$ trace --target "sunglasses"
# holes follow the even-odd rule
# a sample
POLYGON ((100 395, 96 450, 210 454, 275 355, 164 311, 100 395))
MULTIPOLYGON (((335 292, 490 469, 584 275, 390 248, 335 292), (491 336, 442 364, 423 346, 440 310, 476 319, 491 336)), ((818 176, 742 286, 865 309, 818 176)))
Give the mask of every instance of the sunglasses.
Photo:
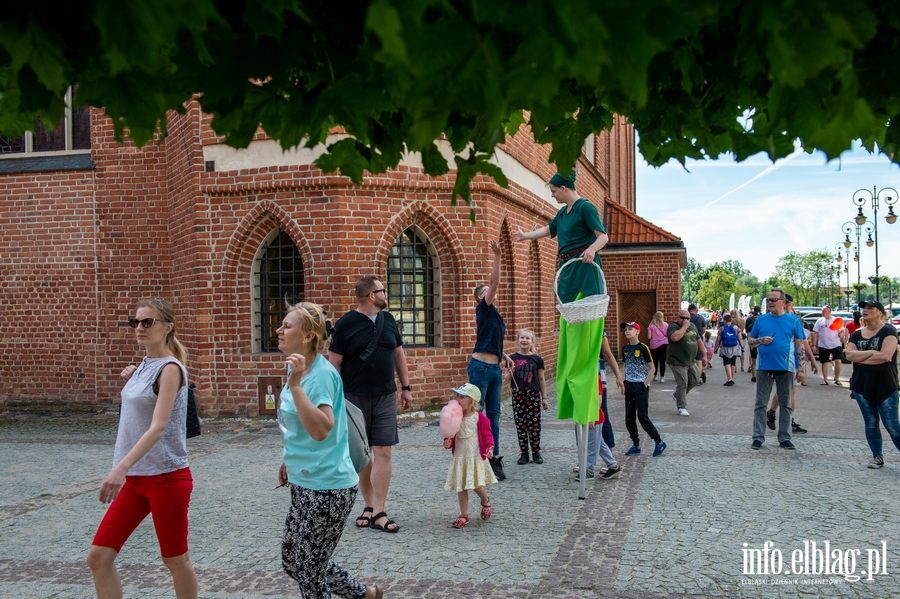
POLYGON ((150 318, 140 319, 129 318, 128 321, 128 325, 132 328, 136 329, 140 325, 144 329, 148 329, 152 327, 157 322, 166 322, 162 319, 156 318, 150 318))
POLYGON ((678 319, 685 320, 690 320, 690 317, 688 317, 678 316, 678 319))
POLYGON ((382 288, 380 289, 374 290, 369 293, 373 293, 376 294, 379 293, 385 293, 386 295, 386 288, 382 288))
POLYGON ((774 303, 778 301, 781 301, 785 298, 766 298, 766 302, 774 303))

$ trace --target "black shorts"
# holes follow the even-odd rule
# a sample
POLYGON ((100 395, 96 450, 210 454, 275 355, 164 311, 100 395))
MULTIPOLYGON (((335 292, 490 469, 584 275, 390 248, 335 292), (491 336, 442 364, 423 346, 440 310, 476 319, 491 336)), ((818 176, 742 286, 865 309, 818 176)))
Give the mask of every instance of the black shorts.
POLYGON ((756 347, 751 346, 750 349, 750 355, 751 359, 757 359, 758 355, 758 348, 756 347))
POLYGON ((366 395, 358 395, 345 392, 345 398, 359 408, 363 413, 369 445, 386 447, 395 445, 399 443, 396 393, 372 396, 366 395))
POLYGON ((833 348, 826 348, 818 347, 818 358, 820 363, 824 363, 832 361, 840 361, 843 355, 843 351, 841 347, 833 348))
POLYGON ((723 356, 722 358, 723 362, 723 365, 727 366, 728 365, 735 366, 738 356, 734 356, 728 357, 723 356))

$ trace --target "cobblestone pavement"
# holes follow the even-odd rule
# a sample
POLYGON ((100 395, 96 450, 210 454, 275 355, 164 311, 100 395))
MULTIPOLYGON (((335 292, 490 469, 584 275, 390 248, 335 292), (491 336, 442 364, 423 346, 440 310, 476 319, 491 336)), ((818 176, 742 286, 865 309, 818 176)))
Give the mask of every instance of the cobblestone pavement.
MULTIPOLYGON (((747 373, 738 373, 736 387, 725 387, 720 366, 688 398, 690 418, 678 417, 671 397, 672 383, 653 385, 650 413, 669 447, 662 457, 623 456, 630 443, 624 428, 624 399, 614 390, 609 401, 623 473, 617 480, 591 482, 585 501, 577 498, 573 425, 546 415, 543 436, 545 464, 518 466, 515 435, 508 405, 501 437, 509 479, 490 489, 495 517, 455 531, 450 524, 458 510, 455 494, 442 490, 450 453, 442 449, 435 418, 404 422, 397 448, 388 511, 403 528, 397 535, 353 527, 352 519, 363 507, 359 499, 334 558, 367 582, 382 582, 389 598, 444 598, 464 596, 499 598, 810 597, 900 597, 899 514, 891 508, 900 482, 900 456, 886 443, 886 468, 870 471, 861 418, 845 387, 820 387, 816 379, 800 391, 796 419, 811 432, 794 438, 798 451, 780 450, 772 433, 761 451, 749 449, 754 388, 747 373), (771 568, 811 567, 806 574, 752 574, 746 571, 749 555, 764 555, 771 568), (817 551, 828 543, 829 574, 817 574, 817 551)), ((87 598, 95 596, 84 556, 105 507, 96 500, 100 481, 109 471, 116 424, 113 416, 6 414, 0 415, 0 598, 87 598)), ((280 459, 280 439, 273 421, 209 421, 203 436, 189 441, 195 484, 191 513, 191 552, 204 598, 297 597, 297 589, 280 568, 280 532, 288 503, 288 491, 273 488, 280 459)), ((127 597, 175 597, 148 518, 117 558, 127 597)), ((641 432, 645 453, 653 443, 641 432)))

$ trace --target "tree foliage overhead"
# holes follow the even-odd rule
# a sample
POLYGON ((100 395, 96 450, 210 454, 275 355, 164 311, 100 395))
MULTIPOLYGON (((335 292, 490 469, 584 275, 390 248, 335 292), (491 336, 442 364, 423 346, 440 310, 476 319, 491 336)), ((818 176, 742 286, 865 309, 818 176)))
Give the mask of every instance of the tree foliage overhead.
POLYGON ((323 143, 330 128, 342 126, 352 137, 333 143, 317 164, 361 182, 363 171, 378 173, 398 164, 404 151, 421 152, 426 174, 439 176, 449 170, 434 141, 444 135, 455 153, 456 193, 468 200, 468 182, 479 172, 505 183, 502 173, 488 161, 496 145, 527 123, 538 143, 553 144, 550 158, 564 173, 574 165, 587 134, 611 128, 613 113, 626 116, 639 133, 641 154, 653 165, 732 152, 739 161, 764 150, 773 160, 791 153, 795 139, 834 158, 857 138, 894 156, 900 140, 900 103, 895 66, 900 63, 900 3, 880 0, 642 0, 384 0, 304 3, 299 0, 87 0, 60 4, 48 11, 41 3, 7 0, 0 16, 0 99, 0 134, 15 135, 32 126, 35 115, 53 123, 63 115, 62 94, 70 84, 79 83, 75 103, 102 107, 112 119, 120 138, 126 133, 141 146, 165 125, 165 114, 199 93, 203 110, 213 115, 212 127, 235 147, 248 145, 258 125, 285 147, 323 143))

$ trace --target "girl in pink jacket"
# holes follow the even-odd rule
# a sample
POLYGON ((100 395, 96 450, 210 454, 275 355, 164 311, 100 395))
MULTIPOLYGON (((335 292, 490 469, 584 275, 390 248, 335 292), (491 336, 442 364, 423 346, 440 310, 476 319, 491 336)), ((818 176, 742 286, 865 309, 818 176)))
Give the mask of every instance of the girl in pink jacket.
POLYGON ((494 441, 492 436, 490 422, 486 416, 475 409, 481 398, 480 390, 473 384, 467 383, 458 388, 452 389, 463 410, 463 416, 459 431, 454 438, 444 438, 444 447, 452 450, 453 454, 445 486, 446 491, 457 491, 460 510, 460 514, 453 523, 453 528, 462 528, 469 523, 468 508, 469 497, 467 492, 473 489, 481 502, 481 519, 486 520, 492 516, 492 506, 485 486, 497 484, 497 480, 487 460, 493 456, 494 441))

